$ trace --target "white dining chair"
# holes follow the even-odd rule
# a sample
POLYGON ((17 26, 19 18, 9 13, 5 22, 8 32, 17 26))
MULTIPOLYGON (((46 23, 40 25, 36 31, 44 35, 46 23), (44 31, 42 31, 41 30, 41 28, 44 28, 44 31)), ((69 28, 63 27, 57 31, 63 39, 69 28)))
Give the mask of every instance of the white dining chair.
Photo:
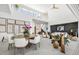
POLYGON ((35 45, 35 49, 37 49, 37 45, 39 45, 40 48, 40 40, 41 38, 39 34, 37 34, 34 39, 35 40, 31 39, 30 38, 30 43, 34 45, 35 45))
POLYGON ((14 34, 7 34, 8 40, 8 50, 13 47, 14 43, 14 38, 13 40, 14 34))
POLYGON ((5 31, 4 33, 0 33, 0 41, 2 42, 7 40, 4 39, 8 39, 7 34, 5 31))
POLYGON ((14 41, 14 54, 17 54, 15 53, 17 49, 23 49, 23 53, 24 55, 24 50, 25 48, 28 44, 28 40, 27 40, 24 38, 15 38, 14 41))
POLYGON ((4 33, 0 33, 0 44, 2 47, 6 44, 4 43, 7 43, 7 33, 5 31, 4 33))
POLYGON ((2 41, 3 37, 2 33, 0 33, 0 43, 2 41))

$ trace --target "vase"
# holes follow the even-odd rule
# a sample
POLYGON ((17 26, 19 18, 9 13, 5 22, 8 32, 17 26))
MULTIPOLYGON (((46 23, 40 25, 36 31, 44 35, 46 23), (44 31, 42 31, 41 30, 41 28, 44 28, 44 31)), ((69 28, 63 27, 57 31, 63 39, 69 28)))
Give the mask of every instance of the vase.
POLYGON ((29 34, 25 33, 24 35, 25 39, 29 39, 29 34))
POLYGON ((53 47, 57 49, 59 47, 59 43, 56 41, 53 42, 53 47))
POLYGON ((65 53, 65 46, 63 45, 62 44, 60 52, 61 51, 63 53, 65 53))

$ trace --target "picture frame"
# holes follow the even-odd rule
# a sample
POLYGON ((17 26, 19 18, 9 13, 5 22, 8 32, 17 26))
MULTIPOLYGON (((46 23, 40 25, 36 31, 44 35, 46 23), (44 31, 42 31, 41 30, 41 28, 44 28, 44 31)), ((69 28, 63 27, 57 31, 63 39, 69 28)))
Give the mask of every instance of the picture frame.
POLYGON ((15 26, 14 30, 15 34, 19 34, 20 33, 20 29, 19 25, 15 25, 15 26))

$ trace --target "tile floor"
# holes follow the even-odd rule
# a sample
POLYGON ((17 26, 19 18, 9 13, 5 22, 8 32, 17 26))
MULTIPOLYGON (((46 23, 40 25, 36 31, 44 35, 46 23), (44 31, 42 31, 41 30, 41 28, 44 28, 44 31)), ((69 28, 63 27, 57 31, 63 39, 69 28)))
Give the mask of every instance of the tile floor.
MULTIPOLYGON (((69 46, 65 46, 66 50, 65 49, 66 53, 65 54, 60 52, 59 49, 55 49, 52 47, 51 40, 47 38, 43 38, 42 40, 41 38, 40 49, 39 47, 36 51, 34 48, 34 46, 33 46, 30 48, 25 49, 24 53, 25 52, 24 56, 25 55, 79 55, 79 40, 75 41, 70 41, 69 46)), ((0 44, 0 55, 13 55, 14 53, 14 49, 13 48, 9 50, 8 50, 7 46, 8 48, 8 44, 6 39, 3 43, 1 41, 0 44)), ((16 55, 23 54, 18 51, 20 50, 18 50, 16 55)))

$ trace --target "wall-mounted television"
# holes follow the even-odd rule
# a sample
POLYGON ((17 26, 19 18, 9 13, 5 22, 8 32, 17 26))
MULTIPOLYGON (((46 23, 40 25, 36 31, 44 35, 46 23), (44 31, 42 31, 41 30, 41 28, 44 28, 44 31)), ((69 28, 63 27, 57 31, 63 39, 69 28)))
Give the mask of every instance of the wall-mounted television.
POLYGON ((64 31, 64 26, 58 26, 57 29, 57 31, 64 31))

